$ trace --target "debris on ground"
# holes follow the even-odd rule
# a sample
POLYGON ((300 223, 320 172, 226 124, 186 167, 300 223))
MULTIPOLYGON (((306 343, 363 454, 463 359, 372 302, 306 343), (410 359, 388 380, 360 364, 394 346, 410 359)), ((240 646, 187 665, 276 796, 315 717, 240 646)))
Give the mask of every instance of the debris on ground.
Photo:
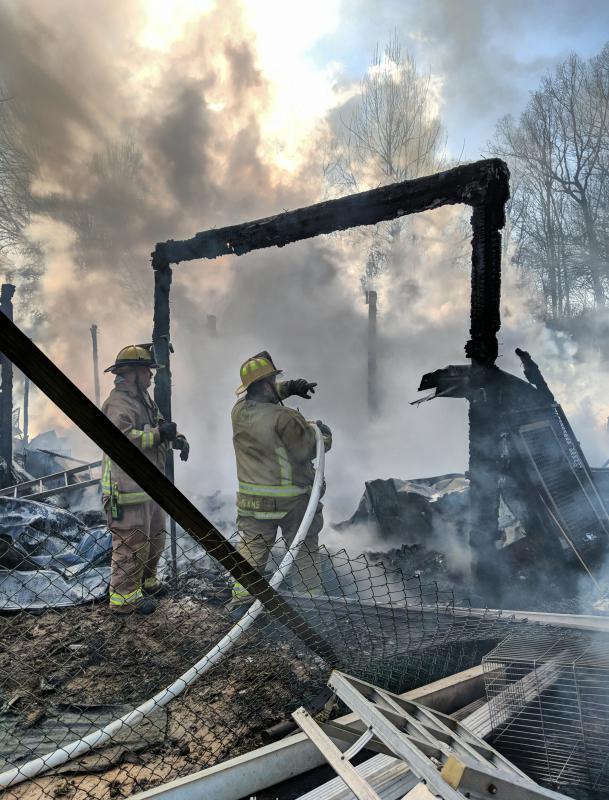
MULTIPOLYGON (((485 607, 491 604, 489 599, 478 593, 471 576, 472 553, 469 542, 469 481, 465 475, 454 473, 425 479, 377 479, 366 482, 364 493, 354 514, 346 521, 335 526, 349 544, 358 540, 368 543, 363 554, 369 564, 381 563, 387 570, 400 570, 405 577, 418 576, 425 584, 436 583, 443 590, 453 590, 456 604, 485 607)), ((560 561, 540 579, 540 563, 545 564, 545 555, 541 561, 540 544, 535 536, 529 536, 521 521, 501 497, 497 523, 501 535, 496 552, 496 559, 506 577, 505 608, 588 613, 602 612, 603 606, 587 584, 573 578, 573 565, 560 561)))
MULTIPOLYGON (((207 652, 233 625, 223 606, 183 594, 162 600, 156 613, 150 617, 127 617, 117 620, 103 604, 48 611, 40 617, 25 613, 0 617, 0 637, 5 644, 0 659, 0 743, 18 726, 26 728, 33 743, 42 739, 47 726, 69 721, 70 709, 94 709, 87 732, 82 727, 84 715, 72 739, 94 730, 110 708, 131 709, 169 684, 207 652), (48 668, 43 681, 32 666, 46 663, 48 668)), ((187 693, 173 700, 146 735, 155 741, 145 745, 143 731, 129 740, 116 742, 51 774, 9 789, 10 800, 36 800, 60 795, 75 800, 108 795, 124 797, 263 744, 263 732, 323 687, 326 676, 315 659, 286 641, 262 635, 260 627, 243 635, 238 645, 223 662, 190 687, 187 693), (88 774, 94 761, 96 774, 88 774)), ((43 751, 37 747, 17 762, 23 763, 43 751)))

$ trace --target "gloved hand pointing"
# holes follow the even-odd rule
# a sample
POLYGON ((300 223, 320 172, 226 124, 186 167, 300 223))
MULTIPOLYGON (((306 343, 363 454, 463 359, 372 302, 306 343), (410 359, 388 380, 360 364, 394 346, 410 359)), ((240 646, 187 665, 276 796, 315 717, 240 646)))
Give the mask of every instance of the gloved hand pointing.
POLYGON ((298 379, 290 380, 284 383, 284 397, 297 396, 307 399, 311 399, 311 397, 315 392, 316 382, 309 382, 305 379, 302 378, 298 379))
POLYGON ((184 462, 188 460, 190 448, 190 446, 186 438, 183 434, 179 434, 176 438, 174 442, 174 449, 179 450, 180 452, 180 459, 184 462))
POLYGON ((173 442, 176 437, 177 433, 177 426, 175 422, 165 422, 159 425, 159 430, 160 438, 161 442, 173 442))

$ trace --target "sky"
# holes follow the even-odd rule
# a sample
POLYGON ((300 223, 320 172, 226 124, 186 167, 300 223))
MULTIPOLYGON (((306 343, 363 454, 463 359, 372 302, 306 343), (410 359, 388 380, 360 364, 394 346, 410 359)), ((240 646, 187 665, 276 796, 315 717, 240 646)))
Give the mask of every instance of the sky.
POLYGON ((333 30, 320 37, 310 54, 315 63, 340 62, 344 75, 351 79, 363 74, 375 43, 386 41, 391 32, 396 31, 404 45, 415 57, 420 69, 437 77, 441 85, 442 117, 448 133, 450 152, 471 161, 484 154, 498 118, 508 113, 518 115, 532 91, 546 72, 574 50, 586 59, 598 52, 606 42, 609 29, 609 6, 601 0, 586 0, 576 3, 571 0, 512 0, 506 3, 495 0, 351 0, 336 4, 336 24, 333 30))
MULTIPOLYGON (((0 0, 0 79, 7 102, 0 105, 0 123, 9 112, 16 139, 32 156, 34 211, 26 232, 31 251, 0 253, 0 271, 17 285, 14 316, 32 337, 89 396, 93 395, 89 327, 96 322, 103 368, 125 344, 149 340, 152 323, 150 253, 156 243, 314 203, 328 195, 323 170, 326 147, 340 124, 341 112, 352 105, 375 48, 395 32, 429 80, 446 136, 446 160, 474 160, 482 155, 499 116, 519 113, 545 73, 574 49, 587 58, 603 46, 609 11, 602 2, 535 2, 310 0, 306 2, 169 0, 0 0)), ((360 278, 367 259, 370 232, 318 238, 287 248, 176 266, 172 294, 174 417, 193 444, 189 463, 177 465, 177 484, 219 523, 232 517, 235 477, 229 417, 241 363, 251 354, 267 348, 289 377, 305 377, 320 383, 314 400, 298 402, 307 418, 325 420, 334 430, 334 447, 328 459, 328 517, 337 521, 353 513, 367 480, 378 477, 416 478, 465 470, 467 462, 467 410, 464 401, 436 401, 412 408, 421 375, 450 363, 463 363, 469 312, 467 217, 459 208, 443 208, 408 220, 379 283, 381 418, 370 424, 366 412, 366 309, 360 278), (208 313, 218 316, 218 337, 211 338, 206 327, 208 313)), ((602 463, 609 454, 604 428, 609 409, 609 379, 590 355, 576 354, 569 342, 537 321, 535 299, 520 278, 505 270, 500 365, 518 372, 513 347, 530 349, 571 418, 592 463, 602 463)), ((41 394, 33 391, 30 418, 33 433, 55 427, 72 439, 75 456, 97 456, 41 394)), ((110 377, 104 374, 102 392, 111 390, 110 377)))

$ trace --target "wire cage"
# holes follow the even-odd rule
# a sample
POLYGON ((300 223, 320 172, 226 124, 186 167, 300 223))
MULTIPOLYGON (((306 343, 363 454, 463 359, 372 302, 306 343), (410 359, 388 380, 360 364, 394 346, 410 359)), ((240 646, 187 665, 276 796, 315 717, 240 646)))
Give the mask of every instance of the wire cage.
POLYGON ((609 635, 566 629, 527 626, 510 634, 495 648, 483 658, 486 691, 494 734, 493 745, 536 781, 577 797, 606 798, 609 791, 609 635))

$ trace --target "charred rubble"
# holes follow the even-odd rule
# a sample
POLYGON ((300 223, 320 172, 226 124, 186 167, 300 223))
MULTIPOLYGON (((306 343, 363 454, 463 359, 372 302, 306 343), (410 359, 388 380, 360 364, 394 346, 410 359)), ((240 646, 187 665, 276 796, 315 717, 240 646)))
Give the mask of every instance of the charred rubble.
POLYGON ((361 524, 378 537, 378 546, 369 548, 368 558, 456 589, 457 599, 506 608, 581 610, 581 601, 589 609, 600 593, 599 581, 607 554, 609 527, 606 506, 609 501, 609 469, 591 468, 565 414, 529 353, 516 349, 523 367, 525 380, 495 367, 484 370, 484 382, 470 365, 454 365, 423 375, 419 390, 432 390, 434 397, 466 399, 470 405, 470 471, 464 475, 453 474, 424 480, 376 480, 368 482, 361 503, 352 518, 336 527, 343 532, 361 524), (482 562, 472 530, 472 455, 474 469, 482 459, 486 471, 477 473, 479 499, 488 513, 487 535, 492 536, 492 558, 482 562), (499 579, 491 584, 486 571, 499 579))

